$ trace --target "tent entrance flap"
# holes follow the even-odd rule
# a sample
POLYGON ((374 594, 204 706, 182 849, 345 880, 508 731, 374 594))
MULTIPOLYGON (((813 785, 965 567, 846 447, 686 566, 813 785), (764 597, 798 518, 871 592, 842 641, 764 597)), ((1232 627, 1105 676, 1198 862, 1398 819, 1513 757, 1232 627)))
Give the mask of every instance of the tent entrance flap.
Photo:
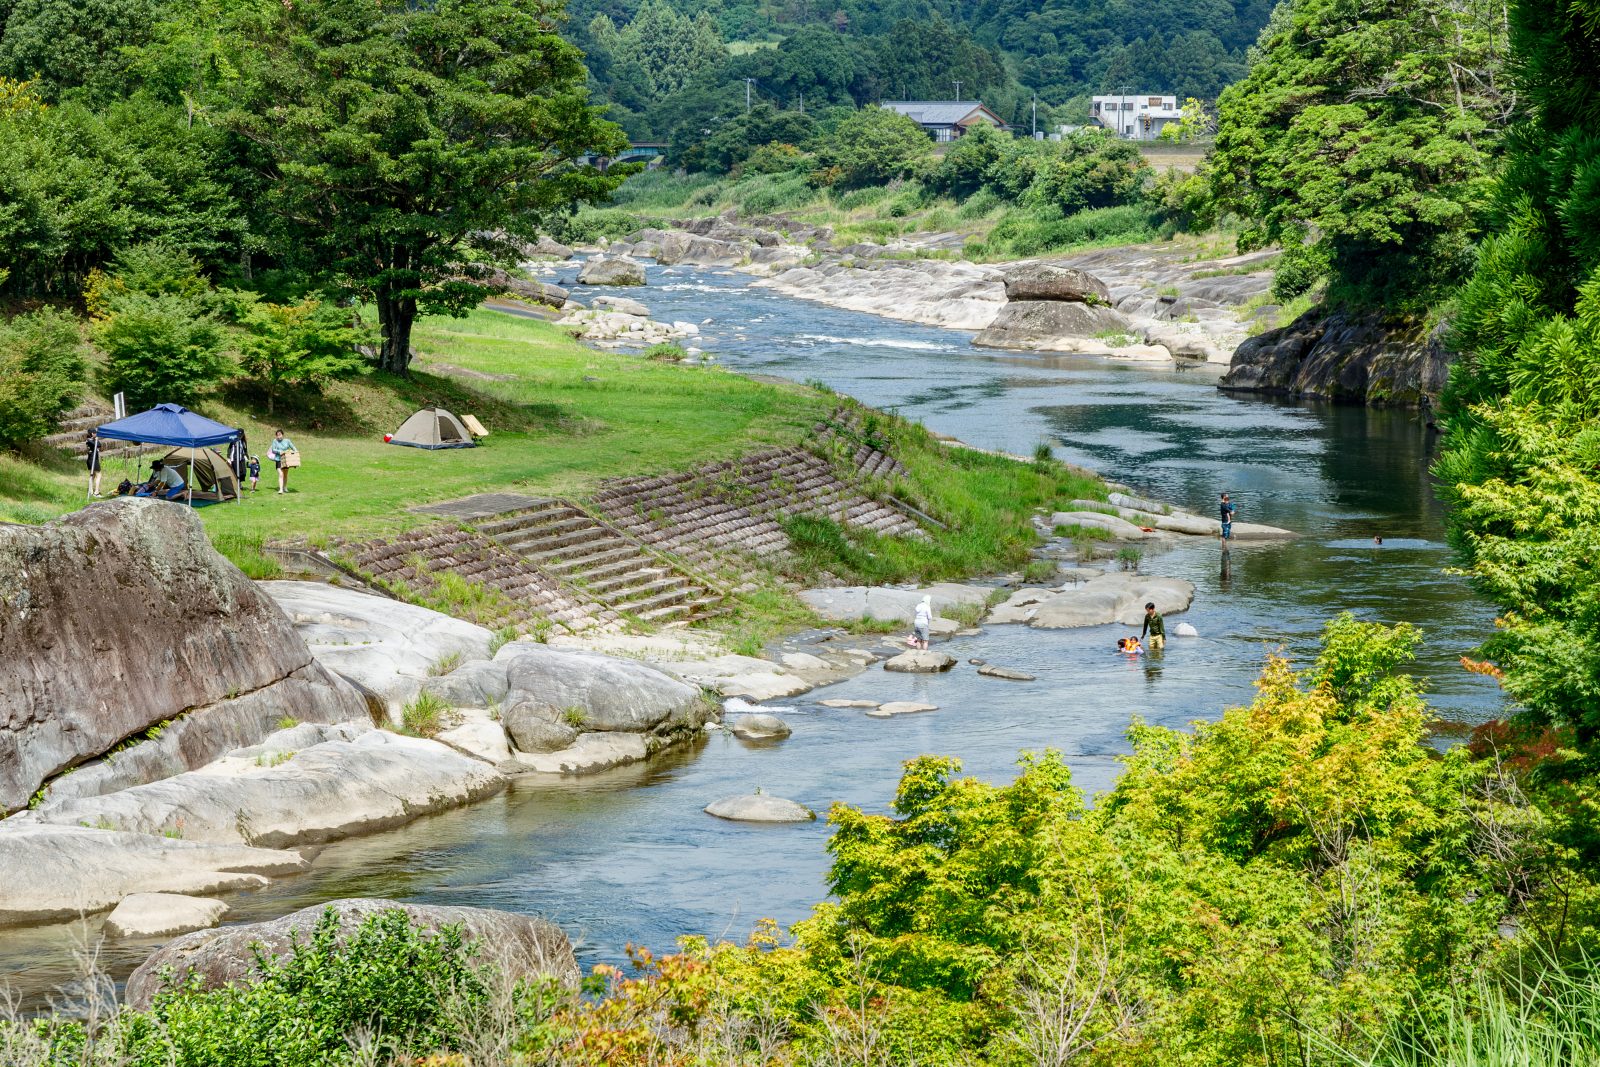
POLYGON ((239 485, 236 475, 224 457, 213 449, 174 448, 160 459, 164 466, 175 469, 184 479, 194 501, 215 502, 238 499, 239 485))
POLYGON ((475 447, 475 442, 467 429, 456 416, 443 408, 428 407, 415 412, 390 436, 389 444, 432 450, 475 447))

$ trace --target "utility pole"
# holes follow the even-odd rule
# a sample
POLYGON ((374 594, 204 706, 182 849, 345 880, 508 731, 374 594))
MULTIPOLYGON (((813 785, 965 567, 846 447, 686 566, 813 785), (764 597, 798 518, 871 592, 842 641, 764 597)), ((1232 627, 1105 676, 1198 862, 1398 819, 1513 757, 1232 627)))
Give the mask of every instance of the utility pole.
POLYGON ((956 102, 960 102, 961 98, 961 80, 954 80, 955 92, 955 98, 956 102))
POLYGON ((746 91, 746 112, 748 113, 751 108, 751 88, 754 78, 745 77, 746 91))
POLYGON ((1032 119, 1031 132, 1033 137, 1037 140, 1037 99, 1035 95, 1032 101, 1032 119))
POLYGON ((1117 124, 1117 133, 1122 136, 1130 136, 1133 132, 1132 124, 1124 131, 1123 123, 1127 117, 1127 95, 1132 87, 1126 86, 1118 86, 1120 109, 1117 124))

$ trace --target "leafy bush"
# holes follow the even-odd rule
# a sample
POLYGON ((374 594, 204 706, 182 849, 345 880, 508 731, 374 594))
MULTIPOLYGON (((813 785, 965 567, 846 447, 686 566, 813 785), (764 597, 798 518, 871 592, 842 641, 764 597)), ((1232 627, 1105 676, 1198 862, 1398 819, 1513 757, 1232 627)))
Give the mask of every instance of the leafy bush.
POLYGON ((53 433, 62 415, 76 403, 82 394, 86 367, 85 348, 76 319, 67 312, 46 308, 0 323, 0 447, 13 446, 53 433))
POLYGON ((1048 158, 1038 170, 1026 198, 1035 203, 1053 205, 1067 215, 1083 211, 1132 204, 1140 200, 1151 169, 1133 142, 1099 132, 1083 131, 1062 140, 1059 151, 1048 158))
POLYGON ((613 239, 620 238, 641 228, 656 225, 660 220, 645 218, 620 209, 588 209, 577 212, 558 226, 558 238, 563 242, 577 244, 594 243, 602 237, 613 239))
POLYGON ((1031 256, 1099 242, 1131 243, 1153 239, 1157 233, 1156 220, 1145 207, 1131 205, 1082 212, 1065 218, 1054 208, 1017 208, 1007 213, 990 233, 987 242, 989 255, 1031 256))
POLYGON ((931 143, 927 135, 915 121, 884 108, 869 106, 856 111, 839 123, 830 139, 819 148, 818 159, 823 169, 822 184, 837 184, 850 188, 883 183, 910 175, 918 163, 931 155, 931 143))
POLYGON ((177 295, 126 292, 111 300, 109 317, 100 320, 94 328, 95 341, 105 353, 105 391, 126 393, 131 410, 164 402, 191 403, 198 394, 218 381, 226 365, 223 356, 224 336, 220 326, 203 313, 194 301, 177 295))
POLYGON ((805 176, 785 173, 760 175, 735 187, 734 196, 741 210, 748 214, 765 214, 800 207, 815 199, 817 194, 805 176))
POLYGON ((265 389, 268 414, 273 412, 276 398, 288 388, 318 392, 328 381, 353 376, 363 368, 364 360, 355 347, 369 338, 368 333, 354 325, 350 311, 313 299, 290 305, 258 303, 243 318, 245 336, 240 346, 240 366, 265 389))

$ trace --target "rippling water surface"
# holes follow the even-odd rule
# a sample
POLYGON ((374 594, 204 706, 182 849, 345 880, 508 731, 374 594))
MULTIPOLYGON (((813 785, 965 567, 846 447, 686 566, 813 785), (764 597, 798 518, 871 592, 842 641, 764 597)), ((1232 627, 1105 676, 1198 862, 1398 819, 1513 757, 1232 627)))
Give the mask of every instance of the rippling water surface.
MULTIPOLYGON (((711 799, 760 787, 824 811, 835 801, 883 809, 904 759, 922 752, 956 755, 969 773, 1004 781, 1019 751, 1053 746, 1066 753, 1078 782, 1093 794, 1112 784, 1131 715, 1176 727, 1246 700, 1264 653, 1279 646, 1304 657, 1326 618, 1345 608, 1371 619, 1415 622, 1427 632, 1418 672, 1429 678, 1435 705, 1448 720, 1470 724, 1496 715, 1500 698, 1492 681, 1463 672, 1457 660, 1489 631, 1493 612, 1452 576, 1427 472, 1435 440, 1411 415, 1230 397, 1217 391, 1214 369, 1121 363, 1085 357, 1038 357, 974 349, 964 333, 881 320, 747 288, 742 276, 656 267, 641 297, 657 319, 703 321, 701 345, 738 371, 819 381, 977 445, 1024 453, 1048 439, 1063 458, 1095 467, 1173 503, 1209 513, 1220 490, 1234 494, 1242 518, 1300 530, 1296 541, 1237 547, 1224 560, 1215 541, 1199 541, 1146 561, 1146 569, 1196 582, 1196 605, 1184 616, 1203 636, 1171 642, 1165 654, 1132 665, 1110 651, 1117 628, 1048 632, 1001 626, 947 645, 950 652, 1036 673, 1034 684, 980 678, 969 668, 934 678, 874 672, 784 703, 795 735, 780 746, 752 747, 723 734, 650 765, 579 780, 517 783, 500 797, 391 832, 326 848, 308 873, 232 899, 231 921, 264 918, 336 896, 367 895, 502 908, 546 915, 578 935, 586 962, 616 959, 628 941, 665 949, 684 933, 742 936, 759 916, 792 923, 826 894, 826 825, 755 827, 716 821, 700 810, 711 799), (882 721, 815 703, 835 696, 927 700, 936 713, 882 721)), ((34 993, 63 981, 73 925, 0 933, 0 967, 34 993)), ((151 947, 147 942, 104 949, 115 972, 126 973, 151 947)))

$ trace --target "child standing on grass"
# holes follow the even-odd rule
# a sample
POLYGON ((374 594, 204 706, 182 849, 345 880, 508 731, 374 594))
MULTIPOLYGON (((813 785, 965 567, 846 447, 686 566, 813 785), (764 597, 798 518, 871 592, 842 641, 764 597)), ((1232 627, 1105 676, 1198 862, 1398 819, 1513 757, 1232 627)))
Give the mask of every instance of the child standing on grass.
POLYGON ((247 460, 247 467, 250 492, 259 492, 259 479, 261 464, 259 457, 254 455, 250 455, 247 460))

